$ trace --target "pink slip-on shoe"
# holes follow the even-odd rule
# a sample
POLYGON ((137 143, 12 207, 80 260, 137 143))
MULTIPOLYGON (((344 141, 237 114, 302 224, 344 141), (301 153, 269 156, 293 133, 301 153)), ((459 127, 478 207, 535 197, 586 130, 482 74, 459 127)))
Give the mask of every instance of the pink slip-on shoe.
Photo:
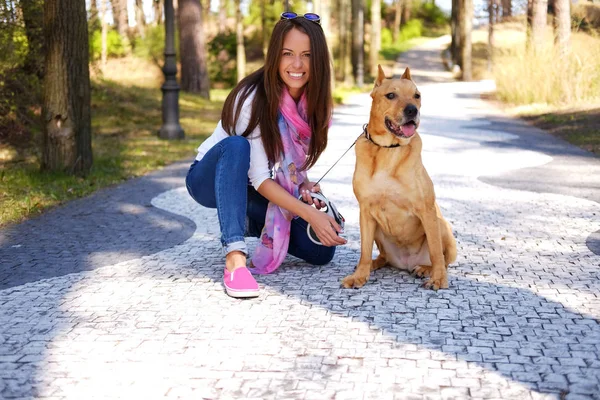
POLYGON ((246 267, 240 267, 231 272, 225 269, 224 274, 224 279, 223 279, 227 294, 232 297, 237 298, 257 297, 259 294, 259 288, 257 283, 249 271, 246 267))

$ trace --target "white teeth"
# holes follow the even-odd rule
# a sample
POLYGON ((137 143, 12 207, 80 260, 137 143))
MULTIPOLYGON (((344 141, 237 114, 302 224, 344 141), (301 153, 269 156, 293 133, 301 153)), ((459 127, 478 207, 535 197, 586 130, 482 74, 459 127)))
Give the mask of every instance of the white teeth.
POLYGON ((303 73, 293 73, 289 72, 290 75, 295 78, 299 78, 303 76, 303 73))

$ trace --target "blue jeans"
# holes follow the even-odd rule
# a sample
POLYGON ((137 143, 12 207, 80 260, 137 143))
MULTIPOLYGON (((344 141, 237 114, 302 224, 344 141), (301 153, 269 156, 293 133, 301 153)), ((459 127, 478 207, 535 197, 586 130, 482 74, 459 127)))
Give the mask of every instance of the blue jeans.
MULTIPOLYGON (((192 198, 206 208, 216 208, 221 230, 221 240, 225 253, 233 251, 241 251, 248 255, 247 247, 244 240, 245 236, 259 237, 265 222, 268 200, 258 193, 248 182, 248 173, 250 161, 250 146, 246 138, 239 136, 230 136, 215 144, 200 161, 194 161, 190 168, 186 177, 186 187, 192 198)), ((327 247, 313 243, 306 234, 307 222, 298 217, 292 220, 288 253, 315 265, 324 265, 331 261, 335 252, 335 247, 327 247)))

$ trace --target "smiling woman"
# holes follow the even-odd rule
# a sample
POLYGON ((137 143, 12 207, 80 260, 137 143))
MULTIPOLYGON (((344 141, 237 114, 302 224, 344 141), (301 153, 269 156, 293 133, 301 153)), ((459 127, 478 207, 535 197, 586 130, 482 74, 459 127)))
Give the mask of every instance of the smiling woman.
POLYGON ((272 34, 266 57, 265 65, 241 81, 226 100, 220 121, 212 135, 199 147, 196 159, 191 166, 186 179, 187 190, 193 199, 203 206, 217 209, 221 231, 221 242, 226 255, 224 282, 227 293, 233 297, 254 297, 258 295, 258 286, 246 265, 248 250, 243 237, 253 236, 262 238, 250 262, 256 273, 269 273, 278 268, 288 253, 316 265, 326 264, 333 258, 335 246, 347 243, 338 234, 342 228, 332 217, 318 210, 325 205, 310 194, 320 192, 320 186, 308 180, 307 170, 314 165, 326 146, 332 111, 332 96, 330 87, 331 67, 325 36, 316 14, 299 15, 287 12, 283 13, 272 34), (322 244, 315 243, 307 236, 307 224, 310 224, 322 244))

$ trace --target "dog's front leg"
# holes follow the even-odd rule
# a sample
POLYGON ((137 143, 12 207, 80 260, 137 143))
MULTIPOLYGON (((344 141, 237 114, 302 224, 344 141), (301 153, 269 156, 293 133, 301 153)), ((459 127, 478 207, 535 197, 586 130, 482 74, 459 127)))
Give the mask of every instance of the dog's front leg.
POLYGON ((361 254, 359 262, 354 273, 346 277, 342 281, 342 283, 345 288, 358 288, 363 286, 369 278, 371 270, 373 246, 376 228, 376 222, 369 212, 362 207, 360 208, 360 225, 361 247, 361 254))
POLYGON ((441 236, 441 231, 436 211, 435 202, 434 204, 425 208, 422 213, 421 220, 424 228, 429 249, 431 262, 432 264, 430 277, 424 284, 425 287, 437 290, 441 288, 448 288, 448 282, 447 273, 443 251, 443 246, 441 236))

